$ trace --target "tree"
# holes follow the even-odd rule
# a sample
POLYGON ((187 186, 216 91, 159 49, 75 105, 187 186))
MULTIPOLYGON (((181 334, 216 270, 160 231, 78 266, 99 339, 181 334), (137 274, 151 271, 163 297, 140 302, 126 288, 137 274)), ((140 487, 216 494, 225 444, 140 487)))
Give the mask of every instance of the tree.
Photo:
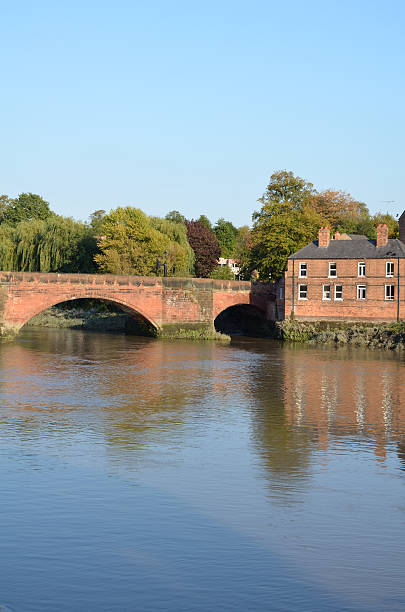
POLYGON ((252 240, 250 227, 246 226, 241 226, 238 231, 235 241, 235 252, 234 257, 240 268, 239 277, 248 281, 250 279, 251 267, 250 269, 252 240))
POLYGON ((157 258, 162 264, 165 250, 167 254, 168 274, 172 276, 176 275, 177 271, 187 269, 188 262, 187 253, 181 245, 173 241, 166 235, 154 228, 149 217, 139 209, 131 207, 119 207, 105 216, 103 223, 103 236, 98 242, 100 253, 95 256, 95 260, 101 271, 117 274, 145 275, 154 276, 158 273, 163 276, 163 264, 157 272, 157 258))
POLYGON ((166 214, 165 219, 169 221, 171 221, 175 223, 183 223, 184 225, 185 219, 185 218, 179 211, 175 210, 166 214))
POLYGON ((213 230, 212 225, 208 217, 203 214, 199 217, 198 221, 206 227, 211 231, 213 230))
POLYGON ((253 214, 254 225, 251 233, 252 245, 250 253, 250 267, 259 271, 260 279, 276 279, 281 277, 287 267, 287 260, 290 255, 316 238, 318 230, 326 222, 312 206, 312 201, 315 191, 312 184, 299 177, 295 176, 292 172, 282 171, 273 174, 263 196, 259 200, 262 204, 261 210, 253 214))
POLYGON ((2 223, 4 219, 4 215, 6 210, 10 203, 10 198, 6 195, 1 195, 0 198, 0 223, 2 223))
POLYGON ((217 239, 221 249, 221 256, 226 258, 233 257, 234 255, 236 241, 236 237, 238 232, 237 228, 229 221, 225 221, 225 218, 220 218, 216 223, 213 229, 213 231, 217 239))
POLYGON ((90 215, 90 226, 96 236, 101 236, 103 232, 103 221, 106 214, 106 211, 102 209, 96 211, 90 215))
POLYGON ((54 272, 86 272, 91 273, 95 271, 93 258, 97 248, 95 240, 88 226, 69 218, 54 215, 46 219, 25 220, 13 226, 4 223, 0 225, 0 267, 4 270, 54 272))
POLYGON ((176 269, 176 276, 189 276, 193 274, 194 270, 194 264, 195 260, 194 253, 188 241, 185 223, 168 220, 166 215, 165 219, 157 217, 149 217, 150 222, 153 227, 164 235, 168 236, 171 241, 181 246, 186 254, 187 258, 187 262, 185 266, 178 265, 176 269))
POLYGON ((188 240, 195 254, 195 273, 197 277, 206 278, 210 275, 216 265, 221 252, 217 239, 210 229, 205 225, 199 221, 192 220, 186 222, 187 234, 188 240))
MULTIPOLYGON (((280 204, 286 204, 290 210, 296 209, 301 211, 304 206, 311 204, 312 198, 316 192, 312 183, 306 181, 306 180, 294 175, 291 171, 282 170, 275 172, 271 175, 270 180, 262 197, 257 200, 264 205, 276 202, 280 204)), ((256 215, 263 214, 254 212, 253 219, 256 219, 256 215)))
POLYGON ((214 279, 223 280, 233 280, 235 279, 235 275, 232 271, 228 265, 220 266, 222 265, 216 265, 210 275, 210 278, 214 279))
POLYGON ((376 236, 376 229, 379 224, 383 224, 385 223, 388 227, 389 234, 389 238, 398 238, 399 234, 399 226, 398 221, 393 216, 388 213, 383 213, 379 212, 372 216, 372 221, 374 228, 375 235, 372 237, 375 238, 376 236))
POLYGON ((356 200, 349 194, 342 191, 325 190, 319 193, 315 193, 312 198, 312 204, 314 208, 323 218, 328 220, 332 229, 336 229, 343 220, 348 218, 361 220, 360 219, 368 215, 368 209, 364 203, 356 200))
POLYGON ((261 279, 265 280, 270 278, 274 280, 280 278, 286 269, 288 257, 301 248, 317 238, 319 228, 326 223, 315 210, 307 206, 302 210, 287 210, 284 204, 274 203, 267 204, 264 216, 256 219, 252 232, 251 269, 257 268, 261 279))
POLYGON ((22 193, 16 198, 9 200, 4 209, 2 217, 3 222, 15 225, 21 221, 27 220, 40 219, 44 220, 53 215, 54 213, 50 210, 49 205, 41 196, 31 193, 22 193))

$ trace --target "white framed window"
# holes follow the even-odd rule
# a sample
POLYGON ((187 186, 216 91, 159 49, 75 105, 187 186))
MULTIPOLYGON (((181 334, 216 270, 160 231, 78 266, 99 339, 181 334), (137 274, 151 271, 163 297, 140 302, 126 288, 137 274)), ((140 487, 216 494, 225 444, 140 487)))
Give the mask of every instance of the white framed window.
POLYGON ((365 300, 366 298, 366 285, 357 285, 357 299, 360 300, 365 300))
POLYGON ((283 300, 284 298, 284 294, 283 287, 280 287, 279 292, 279 296, 280 300, 283 300))
POLYGON ((335 262, 329 262, 329 277, 337 277, 337 266, 335 262))
POLYGON ((323 285, 323 295, 322 299, 325 300, 330 300, 331 298, 331 286, 329 285, 323 285))
POLYGON ((299 265, 299 277, 302 278, 306 278, 307 276, 307 263, 305 262, 301 262, 299 265))
POLYGON ((299 284, 298 287, 298 299, 302 300, 306 300, 307 299, 308 289, 307 285, 299 284))
POLYGON ((386 262, 386 277, 394 277, 394 262, 386 262))
POLYGON ((395 285, 385 285, 385 300, 392 301, 395 299, 395 285))
POLYGON ((341 285, 335 285, 334 292, 334 299, 340 301, 338 300, 343 300, 343 286, 341 285))
POLYGON ((366 263, 364 262, 358 262, 358 277, 365 277, 366 275, 366 263))

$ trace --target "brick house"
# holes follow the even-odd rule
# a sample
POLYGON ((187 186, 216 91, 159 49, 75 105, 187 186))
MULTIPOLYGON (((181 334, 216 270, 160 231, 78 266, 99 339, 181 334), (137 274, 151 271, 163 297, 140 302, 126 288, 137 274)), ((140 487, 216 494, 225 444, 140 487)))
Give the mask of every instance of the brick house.
POLYGON ((318 239, 292 255, 288 259, 288 268, 277 289, 277 318, 289 318, 293 315, 297 320, 393 321, 405 319, 405 211, 399 219, 400 229, 399 239, 388 239, 388 227, 384 224, 378 225, 376 241, 364 236, 335 233, 331 238, 329 227, 320 228, 318 239))

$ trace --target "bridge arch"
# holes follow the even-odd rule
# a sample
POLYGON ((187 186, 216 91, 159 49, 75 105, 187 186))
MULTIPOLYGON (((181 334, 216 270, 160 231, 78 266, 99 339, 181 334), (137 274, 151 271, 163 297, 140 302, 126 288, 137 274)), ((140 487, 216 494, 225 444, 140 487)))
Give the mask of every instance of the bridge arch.
POLYGON ((157 333, 160 328, 156 321, 143 311, 143 309, 130 303, 124 299, 104 296, 98 292, 84 292, 73 296, 69 294, 52 298, 48 296, 48 299, 42 300, 40 304, 37 303, 29 308, 22 319, 14 326, 17 332, 35 316, 48 309, 59 304, 69 302, 73 303, 78 300, 89 299, 107 303, 116 306, 131 317, 135 319, 142 319, 153 327, 157 333))
POLYGON ((270 327, 266 316, 266 312, 260 306, 250 303, 242 303, 244 302, 231 305, 221 311, 216 317, 214 321, 214 326, 217 331, 231 335, 242 336, 249 336, 253 337, 257 336, 270 335, 270 327))

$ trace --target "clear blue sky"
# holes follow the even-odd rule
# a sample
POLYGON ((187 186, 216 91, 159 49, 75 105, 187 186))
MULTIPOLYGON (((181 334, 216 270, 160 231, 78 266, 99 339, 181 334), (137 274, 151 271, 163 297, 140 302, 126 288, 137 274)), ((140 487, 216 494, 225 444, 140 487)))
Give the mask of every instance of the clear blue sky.
POLYGON ((205 214, 214 221, 221 215, 239 225, 248 223, 272 171, 286 168, 314 183, 318 189, 343 189, 367 204, 372 212, 384 208, 395 214, 405 209, 404 169, 405 127, 405 2, 389 0, 256 1, 154 2, 121 1, 1 1, 0 192, 13 196, 26 190, 41 194, 56 212, 85 220, 92 211, 124 205, 135 205, 149 214, 162 215, 175 208, 190 218, 205 214), (388 206, 382 200, 396 200, 388 206))

